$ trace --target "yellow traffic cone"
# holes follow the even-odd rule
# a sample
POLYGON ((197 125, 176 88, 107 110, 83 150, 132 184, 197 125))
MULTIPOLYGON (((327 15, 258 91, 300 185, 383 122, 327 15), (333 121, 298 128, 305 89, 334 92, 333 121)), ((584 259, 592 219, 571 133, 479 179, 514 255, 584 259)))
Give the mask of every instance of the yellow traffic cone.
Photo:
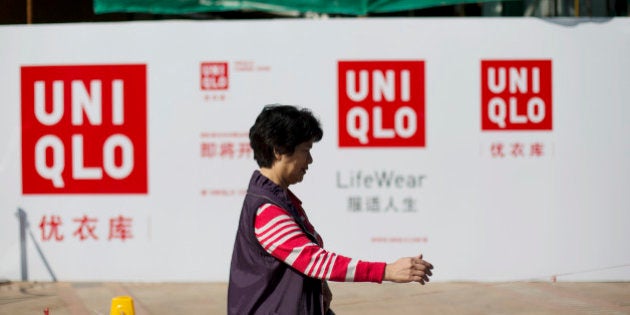
POLYGON ((112 299, 111 307, 110 311, 110 315, 134 315, 134 311, 133 300, 130 296, 117 296, 112 299))

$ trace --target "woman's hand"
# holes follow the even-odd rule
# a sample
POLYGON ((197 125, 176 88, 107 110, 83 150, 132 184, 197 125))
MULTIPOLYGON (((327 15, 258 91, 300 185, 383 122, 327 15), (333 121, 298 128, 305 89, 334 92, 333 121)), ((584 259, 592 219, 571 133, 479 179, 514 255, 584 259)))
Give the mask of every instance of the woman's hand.
POLYGON ((396 262, 386 265, 385 272, 383 280, 399 283, 418 282, 423 285, 427 282, 429 282, 429 276, 432 276, 433 265, 423 259, 422 254, 416 257, 407 257, 398 259, 396 262))

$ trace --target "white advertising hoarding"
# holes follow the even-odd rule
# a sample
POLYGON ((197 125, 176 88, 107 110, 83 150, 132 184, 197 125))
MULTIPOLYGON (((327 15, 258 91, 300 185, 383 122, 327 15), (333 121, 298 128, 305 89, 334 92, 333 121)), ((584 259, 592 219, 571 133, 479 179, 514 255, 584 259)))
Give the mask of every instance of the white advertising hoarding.
POLYGON ((3 104, 0 117, 0 278, 18 279, 22 276, 18 208, 23 210, 29 222, 26 238, 28 279, 51 279, 46 262, 57 279, 72 281, 226 281, 239 212, 250 174, 256 167, 246 134, 263 105, 277 103, 309 107, 321 120, 325 136, 313 149, 314 162, 302 183, 292 186, 330 250, 355 258, 384 262, 421 253, 436 266, 435 280, 475 280, 486 281, 542 279, 557 275, 569 280, 629 280, 630 198, 630 126, 626 123, 630 72, 630 19, 615 19, 600 23, 585 20, 571 24, 533 19, 342 19, 203 22, 176 21, 0 27, 0 98, 3 104))

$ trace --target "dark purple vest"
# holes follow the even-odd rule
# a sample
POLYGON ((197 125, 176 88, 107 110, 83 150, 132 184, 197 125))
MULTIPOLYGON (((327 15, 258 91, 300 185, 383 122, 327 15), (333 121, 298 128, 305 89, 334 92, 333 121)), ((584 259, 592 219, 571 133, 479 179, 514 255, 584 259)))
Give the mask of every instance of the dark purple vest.
MULTIPOLYGON (((234 246, 231 264, 228 291, 228 315, 263 314, 298 315, 304 314, 323 315, 322 292, 322 281, 308 277, 293 269, 283 262, 278 260, 266 252, 256 239, 254 231, 254 222, 257 209, 265 203, 272 203, 288 211, 296 220, 300 224, 297 214, 297 210, 283 189, 264 176, 258 171, 254 171, 250 181, 248 191, 243 204, 234 246)), ((317 241, 302 227, 305 232, 316 243, 317 241)))

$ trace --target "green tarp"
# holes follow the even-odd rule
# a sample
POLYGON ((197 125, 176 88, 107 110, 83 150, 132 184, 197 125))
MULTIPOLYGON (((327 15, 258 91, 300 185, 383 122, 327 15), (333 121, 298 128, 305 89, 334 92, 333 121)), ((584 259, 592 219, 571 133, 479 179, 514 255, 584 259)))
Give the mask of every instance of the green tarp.
POLYGON ((244 10, 254 10, 268 12, 308 12, 334 14, 361 15, 366 15, 370 13, 380 13, 401 11, 464 3, 477 3, 485 1, 473 0, 273 0, 255 1, 225 0, 94 0, 94 9, 95 13, 129 12, 163 14, 182 14, 200 12, 235 11, 244 10))

